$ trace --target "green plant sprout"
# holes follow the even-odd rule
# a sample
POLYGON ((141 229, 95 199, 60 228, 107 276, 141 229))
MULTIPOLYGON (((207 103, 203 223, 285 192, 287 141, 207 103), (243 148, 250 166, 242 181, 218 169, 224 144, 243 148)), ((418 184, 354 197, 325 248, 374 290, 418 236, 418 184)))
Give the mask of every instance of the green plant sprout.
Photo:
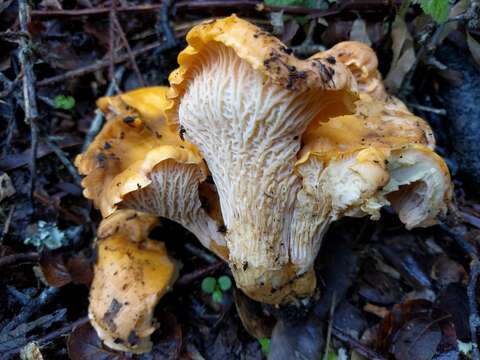
POLYGON ((262 353, 267 357, 270 352, 270 339, 265 337, 258 340, 261 346, 262 353))
POLYGON ((223 292, 230 290, 232 286, 232 282, 229 276, 224 275, 216 279, 213 277, 207 277, 202 280, 201 288, 204 293, 211 294, 214 302, 219 303, 223 300, 223 292))
POLYGON ((68 110, 72 110, 74 107, 76 103, 74 97, 70 96, 59 95, 54 98, 54 107, 58 109, 68 110))

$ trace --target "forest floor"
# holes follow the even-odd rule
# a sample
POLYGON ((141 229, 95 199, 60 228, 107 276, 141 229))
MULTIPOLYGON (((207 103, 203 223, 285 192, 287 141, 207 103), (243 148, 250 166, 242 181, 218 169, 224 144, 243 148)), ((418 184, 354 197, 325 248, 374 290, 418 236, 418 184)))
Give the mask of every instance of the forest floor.
MULTIPOLYGON (((272 0, 264 2, 252 0, 188 0, 173 2, 114 0, 59 0, 23 1, 0 0, 0 308, 0 358, 49 359, 263 359, 269 354, 296 353, 297 359, 479 359, 475 344, 479 331, 477 280, 480 272, 480 201, 475 171, 461 165, 477 161, 480 147, 460 156, 477 156, 474 160, 457 157, 444 89, 462 85, 462 70, 448 66, 448 57, 435 55, 445 49, 455 49, 465 64, 480 60, 478 3, 426 0, 410 7, 395 0, 348 0, 336 1, 272 0), (302 58, 349 39, 370 43, 379 56, 379 67, 391 92, 400 97, 418 115, 428 120, 434 129, 439 151, 451 169, 455 186, 455 207, 439 225, 407 232, 395 215, 385 209, 380 222, 367 219, 346 219, 334 224, 326 236, 315 267, 319 277, 319 295, 308 316, 289 316, 290 309, 272 309, 249 300, 234 288, 224 292, 220 302, 202 291, 201 282, 206 276, 230 276, 228 266, 202 248, 196 238, 178 225, 164 220, 155 232, 183 264, 178 284, 163 298, 156 312, 161 327, 153 334, 154 352, 137 356, 118 353, 103 347, 87 318, 88 296, 95 254, 93 243, 101 214, 82 196, 81 179, 72 162, 99 129, 102 119, 95 109, 96 98, 150 85, 167 84, 168 74, 177 67, 176 56, 185 46, 185 36, 190 28, 201 21, 226 16, 234 13, 277 35, 302 58)), ((473 66, 473 76, 480 76, 473 66)))

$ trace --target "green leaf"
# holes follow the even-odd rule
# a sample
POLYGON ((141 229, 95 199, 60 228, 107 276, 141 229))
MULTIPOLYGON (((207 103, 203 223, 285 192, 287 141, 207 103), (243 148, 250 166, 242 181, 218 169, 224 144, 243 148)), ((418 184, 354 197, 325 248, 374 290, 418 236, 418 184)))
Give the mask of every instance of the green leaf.
POLYGON ((215 290, 217 282, 215 278, 211 277, 208 277, 204 278, 201 285, 202 291, 208 294, 212 294, 215 290))
POLYGON ((218 282, 220 289, 224 291, 228 291, 232 286, 232 282, 229 276, 225 275, 218 278, 218 282))
POLYGON ((423 11, 427 14, 431 16, 436 22, 440 23, 446 21, 448 17, 449 9, 449 0, 420 0, 420 5, 423 11))
POLYGON ((262 338, 258 340, 261 346, 262 353, 267 357, 270 351, 270 339, 268 338, 262 338))
POLYGON ((54 98, 54 107, 58 109, 69 110, 73 109, 76 103, 75 99, 71 96, 70 96, 59 95, 54 98))
POLYGON ((215 290, 212 295, 212 298, 214 302, 219 303, 221 302, 223 298, 223 294, 221 290, 215 290))
POLYGON ((325 360, 337 360, 337 356, 335 352, 333 351, 329 351, 327 356, 326 356, 325 360))
POLYGON ((300 7, 315 8, 316 6, 316 0, 265 0, 264 3, 268 6, 295 6, 300 7))

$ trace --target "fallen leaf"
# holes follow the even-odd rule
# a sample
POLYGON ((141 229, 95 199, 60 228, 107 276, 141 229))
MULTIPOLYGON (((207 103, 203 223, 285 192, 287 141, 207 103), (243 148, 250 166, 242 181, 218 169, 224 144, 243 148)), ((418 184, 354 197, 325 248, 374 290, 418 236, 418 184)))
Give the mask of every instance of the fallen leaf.
POLYGON ((54 254, 50 252, 45 252, 42 256, 40 260, 41 271, 48 284, 53 287, 61 287, 71 282, 78 284, 83 284, 89 286, 93 277, 93 266, 87 257, 82 253, 71 255, 60 253, 54 254))
POLYGON ((20 356, 21 360, 42 360, 44 359, 38 346, 35 342, 31 342, 21 349, 20 356))
POLYGON ((0 175, 0 201, 4 200, 6 198, 11 196, 15 194, 15 189, 9 176, 5 173, 4 173, 0 175))
POLYGON ((405 21, 401 17, 397 16, 392 27, 392 46, 393 56, 390 69, 385 80, 385 84, 389 91, 394 92, 399 90, 405 77, 411 69, 416 60, 413 44, 413 40, 407 28, 405 21))
POLYGON ((270 351, 268 359, 273 360, 288 360, 292 359, 315 360, 322 358, 324 343, 323 322, 315 316, 308 316, 301 320, 290 321, 286 320, 279 320, 276 325, 273 331, 270 343, 270 351))
POLYGON ((372 43, 369 36, 367 32, 367 28, 365 20, 364 20, 360 18, 358 19, 357 19, 353 22, 352 27, 350 34, 350 40, 352 41, 356 41, 364 43, 371 47, 372 43))
POLYGON ((432 267, 431 274, 432 279, 436 280, 438 285, 442 288, 447 286, 452 283, 459 283, 467 278, 467 274, 465 270, 462 265, 452 260, 446 255, 442 254, 438 258, 435 262, 432 267))
POLYGON ((100 339, 94 329, 88 322, 75 328, 68 338, 67 345, 68 353, 71 360, 125 360, 128 358, 122 354, 111 349, 104 348, 100 339))
POLYGON ((467 43, 471 54, 477 66, 480 67, 480 43, 473 38, 471 34, 468 31, 466 32, 467 36, 467 43))
POLYGON ((154 341, 154 345, 151 352, 142 355, 138 357, 138 360, 177 360, 180 356, 183 340, 182 329, 176 318, 173 314, 163 312, 158 318, 160 325, 160 340, 154 341))
POLYGON ((429 360, 441 355, 458 353, 457 340, 454 324, 451 319, 451 315, 434 306, 431 302, 424 300, 410 300, 394 306, 388 315, 382 320, 378 326, 376 344, 377 351, 386 356, 392 355, 398 360, 429 360))
POLYGON ((257 339, 266 338, 270 338, 275 322, 274 318, 267 316, 263 313, 261 304, 249 298, 240 291, 235 289, 234 294, 234 299, 237 311, 240 318, 245 329, 249 334, 257 339))

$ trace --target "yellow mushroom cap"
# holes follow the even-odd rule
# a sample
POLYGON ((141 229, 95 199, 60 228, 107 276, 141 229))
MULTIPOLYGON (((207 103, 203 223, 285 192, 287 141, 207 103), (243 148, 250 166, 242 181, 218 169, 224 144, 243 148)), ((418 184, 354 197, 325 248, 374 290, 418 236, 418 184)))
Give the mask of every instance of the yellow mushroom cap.
POLYGON ((229 263, 238 286, 251 297, 260 301, 276 304, 311 295, 315 288, 315 278, 311 267, 291 262, 290 249, 296 241, 309 242, 314 235, 310 225, 293 213, 298 200, 296 194, 301 185, 301 180, 294 168, 302 134, 314 116, 328 106, 341 113, 348 112, 357 98, 355 79, 347 68, 334 58, 302 60, 292 55, 292 51, 276 38, 234 15, 226 18, 208 22, 194 27, 187 35, 188 46, 178 55, 179 68, 169 75, 171 89, 168 96, 172 101, 166 112, 171 126, 186 129, 185 138, 197 147, 205 160, 214 181, 218 193, 221 211, 226 229, 225 237, 229 253, 229 263))
POLYGON ((126 194, 148 186, 151 182, 148 176, 156 166, 163 161, 171 159, 181 163, 202 166, 202 159, 195 147, 190 143, 182 141, 178 133, 170 130, 164 118, 164 110, 169 103, 165 96, 168 88, 164 87, 144 88, 127 93, 112 97, 105 97, 98 100, 98 107, 107 116, 107 122, 100 133, 90 145, 85 153, 77 156, 75 163, 81 174, 86 176, 82 182, 85 197, 92 199, 104 216, 110 215, 116 208, 126 194))
POLYGON ((325 206, 331 206, 330 215, 333 220, 345 215, 358 216, 368 214, 377 220, 380 216, 379 210, 382 206, 391 204, 408 228, 432 225, 438 213, 445 212, 451 195, 452 187, 448 169, 444 161, 433 151, 434 143, 432 130, 424 120, 411 114, 399 100, 392 99, 388 104, 375 99, 364 93, 356 103, 356 110, 354 114, 333 117, 327 120, 320 116, 312 122, 303 137, 304 146, 299 154, 298 169, 305 174, 320 173, 322 191, 329 194, 325 206))
POLYGON ((178 268, 174 261, 169 257, 163 243, 149 239, 148 235, 151 230, 158 222, 154 216, 149 215, 131 210, 119 210, 103 221, 98 229, 98 254, 94 277, 90 292, 89 317, 99 336, 105 344, 113 349, 138 353, 150 351, 152 344, 149 337, 157 327, 153 316, 154 308, 160 299, 170 288, 177 276, 178 268))
POLYGON ((358 84, 359 91, 364 92, 376 99, 381 100, 385 100, 387 95, 380 72, 378 70, 378 60, 374 51, 367 45, 363 43, 355 41, 346 41, 337 44, 330 49, 313 55, 310 59, 324 59, 333 57, 348 67, 354 76, 358 84))
POLYGON ((181 132, 172 130, 165 120, 164 110, 171 103, 166 98, 167 87, 147 87, 112 97, 105 97, 98 100, 98 107, 106 116, 107 122, 85 153, 78 156, 75 163, 82 175, 86 175, 82 182, 85 197, 92 199, 104 217, 110 215, 118 208, 130 208, 168 218, 181 224, 194 233, 204 245, 223 257, 227 256, 223 235, 217 231, 222 222, 221 218, 213 218, 203 208, 210 202, 209 208, 214 208, 217 201, 215 194, 201 192, 206 186, 199 186, 207 178, 207 169, 196 147, 184 139, 181 132))

